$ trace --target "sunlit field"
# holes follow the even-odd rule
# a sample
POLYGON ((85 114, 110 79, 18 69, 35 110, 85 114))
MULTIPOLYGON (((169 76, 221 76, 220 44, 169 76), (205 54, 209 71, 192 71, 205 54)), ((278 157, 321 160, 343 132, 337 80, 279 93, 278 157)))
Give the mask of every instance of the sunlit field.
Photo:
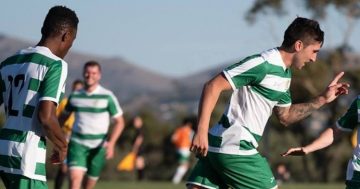
MULTIPOLYGON (((124 189, 184 189, 186 185, 182 184, 178 185, 173 185, 172 183, 168 182, 153 182, 147 181, 143 182, 115 181, 100 181, 95 188, 96 189, 115 189, 119 188, 124 189)), ((280 185, 280 189, 340 189, 345 188, 345 185, 341 183, 321 184, 310 184, 298 183, 294 183, 292 184, 286 184, 280 185)), ((53 182, 49 180, 49 189, 53 189, 53 182)), ((0 189, 5 189, 5 188, 1 182, 0 189)), ((63 187, 64 189, 67 188, 67 183, 63 187)))

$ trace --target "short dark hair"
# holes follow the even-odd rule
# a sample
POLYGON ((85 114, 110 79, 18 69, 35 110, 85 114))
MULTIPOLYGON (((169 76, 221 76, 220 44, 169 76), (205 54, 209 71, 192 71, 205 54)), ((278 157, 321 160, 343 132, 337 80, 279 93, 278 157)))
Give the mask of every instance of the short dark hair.
POLYGON ((193 130, 196 130, 197 126, 197 117, 193 115, 191 116, 189 116, 184 118, 182 123, 183 125, 190 124, 193 130))
POLYGON ((316 41, 321 43, 321 45, 323 45, 324 39, 324 33, 321 29, 318 22, 314 20, 308 19, 306 18, 298 17, 289 25, 284 34, 284 39, 282 45, 282 46, 286 48, 290 48, 297 40, 301 40, 305 45, 306 46, 316 41))
POLYGON ((41 32, 44 38, 56 36, 61 34, 62 31, 68 28, 78 29, 77 28, 77 26, 79 22, 79 20, 75 12, 72 10, 64 6, 55 6, 51 8, 46 16, 41 29, 41 32))
POLYGON ((86 62, 84 65, 83 70, 84 70, 88 67, 93 67, 94 66, 98 67, 99 71, 101 71, 101 65, 96 61, 91 60, 91 61, 86 62))
POLYGON ((78 79, 77 79, 73 81, 72 86, 73 90, 75 87, 75 86, 79 84, 84 85, 84 82, 82 80, 78 79))

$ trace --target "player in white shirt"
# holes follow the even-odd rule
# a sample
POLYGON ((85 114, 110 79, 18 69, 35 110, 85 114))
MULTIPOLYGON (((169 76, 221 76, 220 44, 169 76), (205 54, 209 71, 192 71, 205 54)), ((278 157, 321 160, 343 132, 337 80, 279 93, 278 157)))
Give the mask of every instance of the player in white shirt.
POLYGON ((68 149, 68 164, 70 171, 70 189, 80 189, 82 181, 86 173, 85 188, 90 189, 94 187, 105 164, 105 160, 108 159, 113 158, 115 145, 124 127, 123 112, 115 96, 111 91, 104 88, 100 85, 101 73, 101 68, 100 64, 94 61, 90 61, 85 64, 83 73, 85 86, 82 90, 72 93, 65 108, 66 112, 61 118, 61 120, 66 120, 66 115, 70 115, 71 111, 75 113, 75 121, 73 127, 68 149), (113 128, 111 133, 108 133, 111 119, 113 120, 113 128))
POLYGON ((65 82, 68 69, 67 64, 63 59, 67 53, 76 37, 77 27, 79 21, 74 11, 62 6, 55 6, 50 9, 45 19, 41 30, 42 38, 36 47, 31 47, 22 50, 2 62, 0 66, 0 87, 1 91, 0 100, 0 104, 4 103, 6 118, 5 126, 0 130, 0 175, 6 188, 26 188, 43 189, 47 188, 45 163, 46 153, 46 137, 53 143, 54 149, 54 153, 51 159, 53 163, 58 163, 63 161, 66 155, 67 145, 65 137, 59 125, 56 115, 56 108, 65 90, 65 82))
POLYGON ((338 74, 325 91, 315 99, 307 103, 291 104, 290 86, 291 80, 291 72, 290 67, 301 69, 306 63, 316 61, 317 55, 323 43, 324 34, 317 21, 298 17, 290 25, 285 32, 283 44, 279 47, 271 49, 260 54, 250 56, 229 67, 205 84, 199 106, 199 117, 198 128, 192 143, 191 151, 197 154, 199 159, 187 183, 188 188, 231 188, 264 189, 277 188, 277 183, 265 158, 260 155, 256 149, 264 131, 268 119, 274 111, 282 124, 286 126, 306 117, 325 104, 331 102, 341 94, 347 94, 348 83, 338 83, 344 72, 338 74), (229 104, 220 121, 209 130, 210 117, 221 92, 232 90, 232 94, 229 104))

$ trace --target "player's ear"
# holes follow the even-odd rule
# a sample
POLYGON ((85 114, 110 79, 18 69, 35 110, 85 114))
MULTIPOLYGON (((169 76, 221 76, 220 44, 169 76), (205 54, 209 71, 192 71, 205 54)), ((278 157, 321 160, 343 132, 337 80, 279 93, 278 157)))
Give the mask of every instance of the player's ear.
POLYGON ((303 49, 304 45, 304 44, 301 40, 297 40, 296 42, 295 40, 294 47, 295 51, 297 52, 303 49))

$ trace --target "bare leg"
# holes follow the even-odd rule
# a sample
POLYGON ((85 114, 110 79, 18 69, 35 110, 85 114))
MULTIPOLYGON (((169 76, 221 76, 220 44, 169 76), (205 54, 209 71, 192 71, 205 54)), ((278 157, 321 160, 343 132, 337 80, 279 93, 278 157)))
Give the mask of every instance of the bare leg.
POLYGON ((93 189, 95 186, 97 182, 97 178, 95 179, 94 179, 90 177, 86 177, 85 187, 83 188, 88 189, 93 189))
POLYGON ((81 188, 81 184, 85 173, 85 170, 79 169, 70 169, 70 183, 69 181, 70 187, 68 188, 73 189, 79 189, 81 188))

